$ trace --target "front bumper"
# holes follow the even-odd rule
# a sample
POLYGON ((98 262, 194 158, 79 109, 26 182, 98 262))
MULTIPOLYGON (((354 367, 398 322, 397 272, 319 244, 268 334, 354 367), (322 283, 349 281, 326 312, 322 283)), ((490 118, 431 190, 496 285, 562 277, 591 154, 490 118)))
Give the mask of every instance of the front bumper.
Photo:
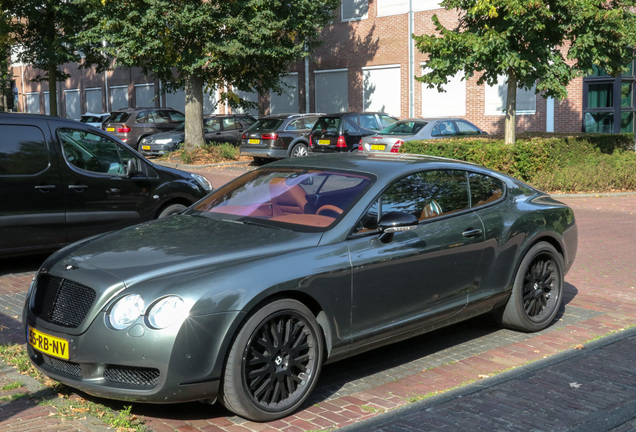
POLYGON ((29 357, 36 367, 53 379, 94 396, 118 400, 157 403, 169 403, 216 399, 219 388, 221 372, 229 339, 227 335, 233 333, 233 323, 237 322, 238 311, 226 313, 189 317, 179 327, 156 330, 146 327, 141 319, 126 330, 116 331, 107 327, 103 312, 99 315, 85 333, 78 335, 68 335, 55 326, 47 325, 30 314, 26 317, 25 324, 51 336, 67 340, 70 356, 69 360, 62 360, 40 351, 27 344, 29 357))

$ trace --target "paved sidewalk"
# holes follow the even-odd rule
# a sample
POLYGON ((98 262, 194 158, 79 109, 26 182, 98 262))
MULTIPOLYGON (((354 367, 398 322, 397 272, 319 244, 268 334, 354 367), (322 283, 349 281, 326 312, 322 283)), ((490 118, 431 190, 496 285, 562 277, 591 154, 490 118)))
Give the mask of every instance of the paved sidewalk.
MULTIPOLYGON (((471 430, 583 430, 583 422, 600 421, 608 412, 615 425, 625 418, 634 418, 633 405, 626 404, 620 410, 618 398, 634 402, 634 327, 636 323, 636 194, 601 197, 567 197, 562 199, 574 208, 579 228, 579 252, 573 268, 567 276, 564 292, 565 305, 556 323, 541 333, 527 334, 500 329, 482 317, 368 353, 325 367, 311 400, 303 409, 288 418, 263 424, 246 421, 230 414, 218 405, 191 404, 158 406, 134 404, 132 412, 142 418, 150 431, 232 431, 282 431, 291 432, 330 430, 349 427, 358 430, 419 430, 445 430, 433 423, 465 413, 465 425, 471 430), (405 428, 398 423, 408 416, 416 418, 423 405, 428 416, 405 428), (539 398, 535 406, 522 405, 524 393, 539 398), (445 397, 431 409, 431 396, 445 397), (385 425, 383 416, 392 416, 393 422, 385 425), (597 348, 595 344, 609 341, 616 341, 597 348), (487 407, 492 418, 482 414, 487 407), (509 402, 516 397, 518 403, 509 402)), ((31 397, 9 402, 3 398, 13 392, 25 392, 34 397, 47 392, 36 385, 16 390, 0 390, 0 427, 1 431, 47 430, 82 431, 99 420, 90 418, 68 421, 48 415, 56 411, 55 405, 37 405, 31 397)), ((0 264, 0 344, 11 342, 23 343, 20 324, 22 302, 35 269, 33 265, 8 269, 0 264)), ((15 371, 0 364, 0 389, 15 371)), ((635 430, 634 420, 626 420, 616 431, 635 430)), ((449 430, 465 429, 451 424, 449 430)))

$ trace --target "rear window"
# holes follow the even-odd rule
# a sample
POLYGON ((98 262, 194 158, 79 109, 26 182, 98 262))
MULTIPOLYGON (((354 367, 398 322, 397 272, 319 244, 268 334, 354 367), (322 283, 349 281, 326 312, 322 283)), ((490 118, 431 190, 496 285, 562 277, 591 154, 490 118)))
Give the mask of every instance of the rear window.
POLYGON ((250 131, 270 131, 277 130, 284 120, 279 119, 260 119, 250 127, 250 131))
POLYGON ((339 131, 339 127, 342 120, 342 117, 320 117, 314 126, 314 130, 325 132, 333 132, 337 133, 339 131))
POLYGON ((123 123, 127 121, 131 114, 130 112, 115 112, 108 118, 107 122, 118 123, 123 123))

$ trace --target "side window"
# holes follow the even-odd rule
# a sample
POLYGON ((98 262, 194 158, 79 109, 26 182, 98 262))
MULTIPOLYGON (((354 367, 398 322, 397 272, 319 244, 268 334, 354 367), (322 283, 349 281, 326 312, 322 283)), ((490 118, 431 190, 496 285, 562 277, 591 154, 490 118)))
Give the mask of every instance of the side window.
POLYGON ((360 126, 366 129, 375 130, 379 130, 378 124, 376 118, 374 114, 365 114, 359 116, 358 119, 360 126))
POLYGON ((150 111, 148 114, 148 122, 151 123, 166 123, 170 122, 170 118, 167 112, 165 111, 157 110, 153 110, 155 111, 150 111))
POLYGON ((435 137, 440 136, 450 136, 456 134, 456 130, 454 125, 452 121, 441 121, 432 129, 431 135, 435 137))
POLYGON ((360 223, 358 229, 369 229, 371 225, 371 220, 378 220, 382 215, 392 211, 411 213, 419 220, 424 220, 461 211, 469 208, 469 192, 466 172, 453 170, 435 170, 422 172, 405 177, 392 184, 381 196, 379 200, 379 212, 376 205, 372 206, 360 223))
POLYGON ((504 187, 502 182, 495 178, 486 175, 475 173, 469 173, 469 177, 471 197, 471 207, 474 208, 488 204, 497 200, 503 196, 504 187))
POLYGON ((2 136, 2 146, 0 149, 0 176, 23 175, 33 175, 43 171, 49 166, 49 154, 44 135, 40 129, 34 126, 14 125, 0 125, 0 136, 2 136))
POLYGON ((461 135, 478 135, 481 133, 480 130, 471 124, 467 122, 459 120, 456 120, 455 123, 457 127, 458 134, 461 135))
POLYGON ((223 121, 223 129, 226 130, 232 130, 239 129, 242 127, 241 126, 235 119, 231 118, 224 118, 223 121))
POLYGON ((120 148, 116 142, 100 135, 88 132, 65 128, 62 128, 57 130, 57 135, 62 145, 63 153, 66 160, 70 165, 83 170, 101 174, 116 175, 124 175, 127 160, 123 159, 120 154, 120 148))
POLYGON ((146 111, 142 111, 137 114, 136 121, 138 123, 143 123, 154 122, 151 120, 149 120, 148 112, 146 111))
POLYGON ((168 118, 170 122, 175 123, 181 123, 185 121, 185 115, 180 112, 176 111, 164 111, 166 116, 166 118, 168 118))
POLYGON ((355 134, 357 133, 357 129, 353 124, 352 125, 348 119, 344 119, 344 133, 347 134, 355 134))
POLYGON ((394 123, 396 122, 396 120, 390 116, 381 114, 379 117, 380 117, 380 120, 382 129, 389 126, 394 123))
POLYGON ((205 132, 214 132, 219 131, 221 130, 221 126, 220 119, 209 119, 205 124, 205 132))

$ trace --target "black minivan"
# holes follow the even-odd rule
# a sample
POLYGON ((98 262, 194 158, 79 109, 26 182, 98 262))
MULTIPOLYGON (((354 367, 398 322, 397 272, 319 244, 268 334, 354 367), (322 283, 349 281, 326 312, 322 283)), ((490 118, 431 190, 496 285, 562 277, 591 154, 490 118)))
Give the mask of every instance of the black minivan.
POLYGON ((42 115, 1 113, 0 118, 0 196, 4 199, 0 209, 0 229, 3 233, 0 243, 0 255, 4 256, 51 251, 82 238, 171 214, 182 210, 207 194, 212 189, 208 180, 199 175, 152 164, 130 147, 95 127, 71 120, 42 115))

